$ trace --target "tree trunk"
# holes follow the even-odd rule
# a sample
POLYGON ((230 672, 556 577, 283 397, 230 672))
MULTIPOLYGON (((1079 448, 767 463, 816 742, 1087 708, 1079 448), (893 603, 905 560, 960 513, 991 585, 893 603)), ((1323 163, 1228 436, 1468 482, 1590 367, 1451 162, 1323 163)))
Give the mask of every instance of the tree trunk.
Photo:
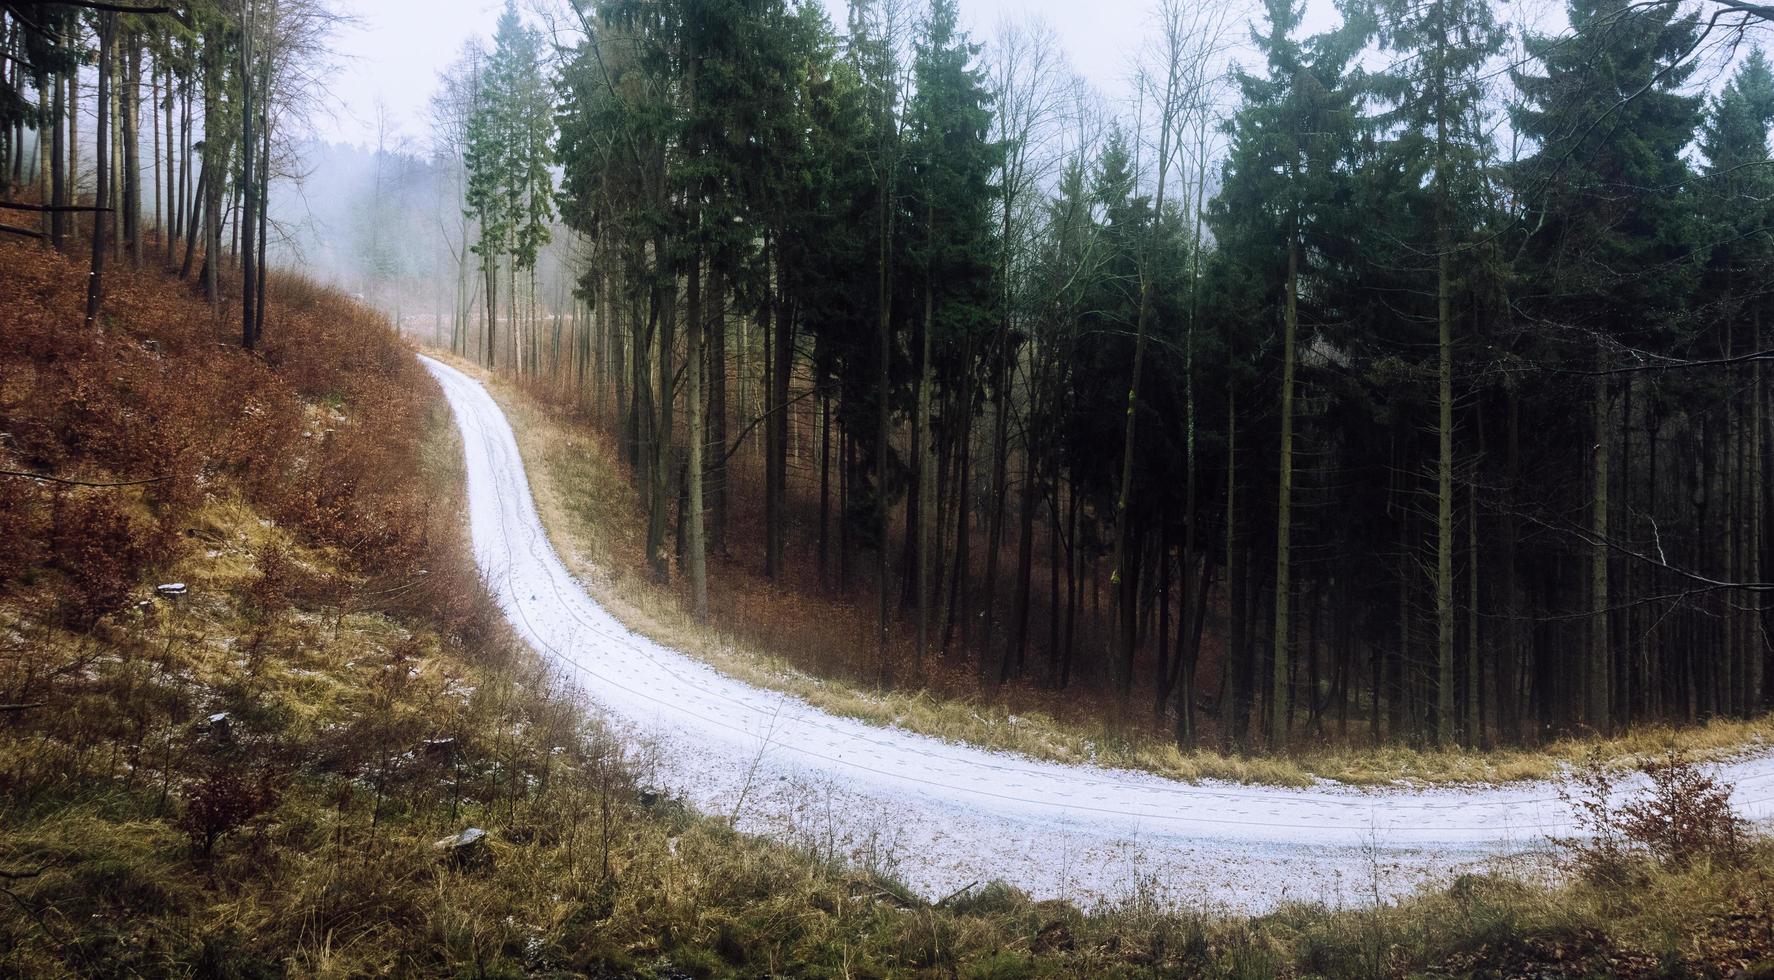
POLYGON ((197 244, 199 237, 199 222, 203 219, 204 205, 207 194, 207 187, 210 177, 210 168, 205 165, 197 180, 191 196, 190 209, 185 240, 185 252, 180 274, 181 280, 188 280, 192 272, 197 244))
POLYGON ((1611 674, 1609 634, 1609 578, 1608 561, 1610 458, 1612 443, 1607 369, 1609 360, 1605 339, 1598 338, 1592 412, 1595 446, 1593 454, 1589 645, 1585 684, 1587 695, 1584 720, 1596 731, 1606 733, 1611 727, 1609 716, 1611 674))
MULTIPOLYGON (((101 11, 98 15, 99 56, 98 71, 98 86, 97 155, 100 162, 95 199, 102 208, 109 199, 108 169, 104 164, 109 155, 108 139, 110 126, 110 80, 112 69, 112 38, 116 14, 101 11)), ((92 237, 91 263, 85 314, 85 326, 90 329, 96 328, 103 301, 103 283, 108 246, 106 241, 110 215, 101 210, 94 213, 94 229, 92 237)))
POLYGON ((711 267, 706 316, 708 435, 706 440, 709 456, 707 475, 707 542, 709 550, 717 555, 725 555, 728 506, 726 454, 728 436, 727 413, 726 297, 724 278, 711 267))
POLYGON ((1222 751, 1230 751, 1241 744, 1242 732, 1238 730, 1236 704, 1240 696, 1237 683, 1239 676, 1239 662, 1247 656, 1242 633, 1242 616, 1238 614, 1232 592, 1241 588, 1243 573, 1238 564, 1237 505, 1237 405, 1235 381, 1228 372, 1227 397, 1227 450, 1224 557, 1225 580, 1228 590, 1228 637, 1222 661, 1222 695, 1219 707, 1222 751))
POLYGON ((1293 425, 1296 354, 1299 247, 1296 240, 1289 240, 1284 320, 1282 393, 1280 402, 1281 420, 1277 517, 1273 675, 1273 695, 1270 738, 1270 750, 1279 752, 1286 747, 1287 739, 1291 575, 1291 527, 1293 484, 1293 425))
POLYGON ((794 353, 794 312, 782 273, 780 249, 777 258, 777 300, 774 311, 774 334, 772 340, 771 390, 768 394, 769 415, 768 424, 774 433, 772 458, 768 459, 769 482, 775 501, 775 519, 768 528, 768 561, 771 579, 780 580, 785 571, 788 517, 787 467, 790 443, 790 410, 789 395, 794 353))
POLYGON ((150 140, 154 207, 154 225, 164 236, 167 223, 164 217, 165 196, 163 192, 161 159, 160 120, 160 72, 158 63, 151 62, 148 73, 150 97, 148 116, 151 126, 150 140))
MULTIPOLYGON (((271 87, 271 62, 268 54, 262 61, 262 71, 259 106, 260 165, 258 171, 258 186, 257 199, 258 215, 256 223, 258 235, 257 244, 258 257, 256 283, 257 294, 254 309, 253 334, 255 345, 262 341, 267 305, 267 288, 266 259, 268 243, 268 201, 269 197, 271 140, 269 102, 271 87)), ((275 13, 275 0, 271 9, 275 13)))
POLYGON ((166 200, 164 232, 165 260, 169 267, 175 262, 181 201, 178 190, 179 181, 182 176, 177 155, 174 108, 175 100, 175 75, 170 65, 164 66, 165 86, 164 100, 159 107, 163 116, 165 135, 165 174, 164 195, 166 200))
MULTIPOLYGON (((675 327, 677 283, 674 275, 669 275, 662 284, 654 287, 657 312, 656 387, 655 398, 658 421, 653 443, 653 492, 649 523, 649 553, 654 581, 663 583, 669 580, 670 561, 665 548, 665 538, 671 501, 671 464, 674 396, 672 359, 673 335, 675 327)), ((660 241, 654 254, 661 256, 668 254, 665 243, 660 241)))
MULTIPOLYGON (((1436 182, 1440 203, 1437 220, 1438 232, 1437 291, 1438 315, 1438 413, 1436 615, 1437 619, 1437 705, 1436 744, 1445 748, 1453 745, 1455 726, 1455 672, 1454 668, 1455 622, 1453 599, 1453 445, 1451 240, 1448 231, 1449 221, 1444 161, 1438 164, 1436 182)), ((1445 143, 1445 121, 1437 121, 1445 143)))
POLYGON ((1468 634, 1466 670, 1466 701, 1465 724, 1466 744, 1468 748, 1481 745, 1486 741, 1483 720, 1483 671, 1480 624, 1480 555, 1477 489, 1475 485, 1469 489, 1468 537, 1469 547, 1467 616, 1468 620, 1468 634))
POLYGON ((1024 671, 1028 636, 1032 580, 1032 561, 1035 531, 1034 513, 1037 506, 1035 462, 1024 439, 1024 467, 1019 506, 1019 541, 1016 579, 1014 589, 1010 640, 1004 657, 1004 674, 1009 674, 1013 659, 1015 672, 1019 675, 1024 671))
POLYGON ((124 234, 128 244, 128 255, 133 266, 140 267, 142 255, 141 232, 141 179, 139 136, 139 100, 141 69, 141 49, 136 32, 126 32, 125 81, 120 97, 124 163, 123 196, 123 212, 124 234))
POLYGON ((821 435, 820 458, 819 524, 817 551, 820 588, 824 590, 830 588, 829 569, 829 553, 831 506, 832 433, 831 400, 828 388, 828 379, 821 378, 819 398, 821 435))
MULTIPOLYGON (((924 287, 924 315, 921 333, 916 420, 912 449, 917 468, 918 504, 916 526, 907 532, 916 536, 915 562, 916 664, 922 670, 929 642, 931 591, 932 512, 939 506, 933 495, 934 475, 930 447, 933 443, 931 402, 933 382, 932 343, 935 326, 934 284, 927 266, 924 287)), ((926 208, 929 227, 934 230, 934 207, 926 208)))
POLYGON ((1002 546, 1005 503, 1007 492, 1007 428, 1012 399, 1009 392, 1010 374, 1010 328, 1007 312, 1000 326, 1000 337, 995 345, 993 401, 995 405, 992 450, 993 462, 988 521, 987 564, 985 579, 985 594, 981 604, 982 634, 980 653, 981 681, 991 678, 989 666, 992 659, 997 610, 997 584, 1002 546))
MULTIPOLYGON (((79 202, 79 70, 68 71, 66 80, 67 94, 67 110, 68 194, 70 204, 79 202)), ((80 32, 77 21, 70 29, 75 36, 69 40, 71 45, 77 45, 80 32)), ((102 205, 102 200, 94 203, 102 205)))
MULTIPOLYGON (((1750 393, 1749 504, 1747 549, 1749 561, 1745 579, 1752 582, 1762 582, 1764 524, 1767 501, 1763 451, 1765 426, 1762 363, 1758 360, 1751 365, 1750 393)), ((1752 591, 1746 596, 1749 609, 1748 633, 1752 639, 1748 652, 1746 685, 1751 716, 1765 706, 1766 668, 1769 647, 1763 622, 1765 600, 1762 592, 1752 591)), ((1758 306, 1754 313, 1752 350, 1763 350, 1762 309, 1758 306)))
MULTIPOLYGON (((50 142, 53 138, 45 128, 59 132, 59 119, 51 115, 53 101, 49 92, 50 80, 46 77, 36 85, 38 106, 48 118, 40 119, 36 129, 35 181, 37 185, 37 197, 40 204, 53 204, 50 172, 52 168, 50 142)), ((43 237, 41 242, 44 247, 53 247, 52 222, 53 212, 46 211, 41 214, 40 231, 43 237)), ((54 85, 58 94, 61 87, 58 81, 54 85)))
POLYGON ((71 124, 67 115, 64 88, 60 79, 52 78, 51 85, 54 91, 52 114, 52 144, 50 161, 51 191, 50 202, 56 210, 50 212, 51 241, 57 252, 65 252, 67 231, 66 213, 60 209, 70 205, 65 159, 66 133, 71 124))
POLYGON ((242 285, 242 344, 249 351, 256 347, 257 258, 255 254, 258 186, 255 175, 255 164, 259 149, 254 129, 256 110, 254 103, 256 83, 253 61, 253 40, 254 26, 247 10, 247 0, 242 0, 243 27, 240 58, 242 179, 241 185, 244 196, 241 219, 242 285))
POLYGON ((688 490, 688 530, 686 536, 693 615, 698 622, 706 622, 708 615, 708 591, 703 512, 704 496, 703 367, 703 320, 705 311, 702 304, 700 257, 693 257, 689 271, 686 309, 688 391, 687 402, 689 456, 687 476, 688 490))

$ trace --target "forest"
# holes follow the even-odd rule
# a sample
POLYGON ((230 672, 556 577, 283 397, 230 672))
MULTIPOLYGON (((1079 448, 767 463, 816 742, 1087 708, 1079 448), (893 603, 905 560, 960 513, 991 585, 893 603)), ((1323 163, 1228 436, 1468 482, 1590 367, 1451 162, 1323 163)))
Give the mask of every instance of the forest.
MULTIPOLYGON (((491 41, 471 44, 441 78, 425 145, 370 151, 376 208, 351 245, 356 287, 413 335, 577 407, 619 442, 645 520, 647 570, 705 615, 709 583, 739 566, 866 606, 872 626, 848 654, 874 684, 916 686, 927 668, 967 672, 985 695, 1008 684, 1075 691, 1115 718, 1156 716, 1181 746, 1276 752, 1309 741, 1486 747, 1762 713, 1774 698, 1766 565, 1774 543, 1766 321, 1774 307, 1774 75, 1762 50, 1774 8, 1735 0, 1577 0, 1533 24, 1486 0, 1343 0, 1330 28, 1308 31, 1306 4, 1156 0, 1127 101, 1110 100, 1077 77, 1053 31, 1018 19, 974 38, 955 0, 850 0, 840 24, 824 4, 781 0, 580 0, 503 10, 491 41), (383 164, 424 183, 390 207, 383 164)), ((88 321, 102 314, 105 263, 183 265, 253 347, 263 330, 266 255, 305 255, 273 183, 296 188, 319 51, 339 14, 318 0, 2 4, 5 228, 59 249, 92 228, 88 321)))

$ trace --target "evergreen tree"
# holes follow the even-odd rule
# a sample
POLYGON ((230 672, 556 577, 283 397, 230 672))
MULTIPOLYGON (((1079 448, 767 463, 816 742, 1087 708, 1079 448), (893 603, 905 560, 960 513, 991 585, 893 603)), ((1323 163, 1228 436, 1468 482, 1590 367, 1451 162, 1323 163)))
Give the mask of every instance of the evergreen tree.
POLYGON ((496 28, 494 48, 474 94, 475 106, 468 123, 465 156, 468 208, 478 225, 478 240, 471 250, 481 258, 487 303, 486 359, 492 367, 497 357, 498 267, 502 258, 509 261, 509 321, 514 332, 512 350, 521 351, 517 330, 516 282, 519 271, 534 269, 540 249, 548 243, 553 212, 553 183, 549 169, 553 121, 552 95, 542 73, 540 35, 523 24, 513 0, 508 0, 496 28))
MULTIPOLYGON (((929 402, 965 403, 968 392, 989 389, 1001 401, 1007 366, 1014 358, 1013 341, 1000 327, 996 273, 1000 243, 993 207, 997 191, 992 178, 1002 164, 1004 148, 989 139, 993 101, 982 70, 974 63, 979 49, 959 30, 956 0, 935 0, 914 51, 907 143, 910 264, 922 301, 911 343, 917 352, 919 403, 912 426, 918 437, 908 460, 915 478, 925 468, 929 402)), ((989 673, 991 625, 988 612, 979 666, 982 678, 989 673)), ((946 421, 957 429, 971 422, 965 407, 961 415, 946 421)), ((916 533, 920 522, 914 514, 907 527, 908 536, 916 533)), ((927 600, 920 588, 914 590, 921 613, 927 600)), ((988 544, 988 568, 995 572, 997 563, 988 544)), ((1003 452, 992 462, 1001 469, 1003 452)))
MULTIPOLYGON (((1453 743, 1457 719, 1470 738, 1475 734, 1478 697, 1475 684, 1467 678, 1467 711, 1456 709, 1454 574, 1454 427, 1455 261, 1475 223, 1474 206, 1489 145, 1484 130, 1484 67, 1502 46, 1503 35, 1495 23, 1488 0, 1384 0, 1380 5, 1380 40, 1403 56, 1396 68, 1375 78, 1377 94, 1394 106, 1379 122, 1397 127, 1395 151, 1410 177, 1427 170, 1431 199, 1431 233, 1415 243, 1418 251, 1435 256, 1437 420, 1437 494, 1435 598, 1436 622, 1436 740, 1444 746, 1453 743)), ((1469 660, 1476 663, 1477 651, 1469 651, 1469 660)))
POLYGON ((1530 36, 1526 46, 1543 71, 1514 73, 1524 102, 1512 112, 1515 129, 1539 147, 1515 172, 1515 186, 1528 211, 1516 264, 1529 283, 1523 305, 1533 317, 1553 327, 1564 359, 1579 344, 1591 349, 1589 525, 1585 533, 1590 551, 1587 654, 1581 676, 1581 721, 1598 731, 1611 728, 1617 703, 1615 647, 1610 637, 1610 554, 1616 381, 1609 372, 1618 348, 1649 349, 1667 344, 1680 305, 1690 296, 1693 283, 1693 225, 1683 193, 1691 174, 1682 154, 1699 122, 1700 97, 1680 91, 1697 64, 1687 58, 1696 37, 1696 18, 1669 5, 1644 6, 1625 0, 1572 0, 1567 9, 1575 36, 1530 36))
MULTIPOLYGON (((1765 327, 1774 305, 1774 162, 1769 153, 1769 130, 1774 124, 1774 75, 1763 52, 1756 48, 1746 57, 1733 79, 1712 103, 1698 140, 1707 164, 1699 189, 1706 257, 1702 295, 1708 298, 1712 322, 1724 331, 1712 348, 1725 359, 1762 353, 1766 345, 1765 327)), ((1768 407, 1762 365, 1758 359, 1745 367, 1732 362, 1719 378, 1702 379, 1699 389, 1726 407, 1728 453, 1735 459, 1736 491, 1746 501, 1726 531, 1726 573, 1730 581, 1760 582, 1765 578, 1764 541, 1767 533, 1766 486, 1768 407)), ((1752 714, 1766 696, 1769 650, 1763 601, 1754 593, 1737 600, 1726 612, 1727 634, 1736 637, 1729 652, 1731 677, 1727 708, 1739 714, 1752 714)))
POLYGON ((1359 8, 1348 7, 1344 24, 1337 30, 1300 42, 1293 38, 1304 9, 1300 0, 1266 0, 1267 32, 1252 31, 1253 41, 1266 58, 1266 75, 1236 72, 1244 102, 1230 125, 1232 144, 1224 170, 1222 192, 1213 211, 1216 234, 1236 259, 1249 265, 1275 291, 1266 304, 1271 314, 1279 305, 1281 350, 1279 466, 1269 740, 1272 748, 1285 748, 1288 733, 1292 594, 1291 542, 1293 497, 1295 391, 1299 338, 1301 283, 1346 248, 1351 179, 1348 163, 1358 131, 1364 78, 1354 63, 1370 32, 1359 8))

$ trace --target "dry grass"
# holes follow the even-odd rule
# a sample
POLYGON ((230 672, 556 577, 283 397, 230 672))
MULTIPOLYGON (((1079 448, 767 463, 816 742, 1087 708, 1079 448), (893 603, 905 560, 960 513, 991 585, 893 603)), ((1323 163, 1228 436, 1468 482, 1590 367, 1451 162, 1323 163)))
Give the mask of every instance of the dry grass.
POLYGON ((981 692, 969 670, 930 662, 920 674, 905 650, 896 651, 899 685, 883 689, 874 683, 873 609, 805 589, 773 587, 749 565, 732 561, 711 561, 709 625, 694 622, 678 582, 662 587, 645 574, 645 516, 616 448, 606 433, 573 414, 458 359, 436 354, 483 381, 511 418, 545 525, 565 561, 596 598, 626 625, 746 682, 795 695, 832 714, 1046 760, 1130 768, 1188 781, 1212 779, 1300 787, 1325 779, 1357 786, 1491 784, 1558 778, 1595 752, 1621 770, 1674 749, 1704 760, 1764 749, 1774 742, 1774 715, 1750 721, 1722 720, 1686 730, 1647 726, 1610 739, 1568 739, 1533 750, 1445 750, 1303 740, 1288 756, 1227 755, 1212 751, 1183 752, 1155 723, 1111 723, 1098 699, 1016 686, 981 692))

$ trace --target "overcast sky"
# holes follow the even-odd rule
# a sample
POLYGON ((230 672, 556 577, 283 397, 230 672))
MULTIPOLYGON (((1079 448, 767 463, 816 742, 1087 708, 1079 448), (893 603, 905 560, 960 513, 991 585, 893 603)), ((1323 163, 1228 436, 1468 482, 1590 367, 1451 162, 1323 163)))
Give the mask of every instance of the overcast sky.
MULTIPOLYGON (((335 48, 341 65, 333 87, 336 111, 315 121, 322 139, 366 143, 373 142, 375 107, 380 99, 398 130, 415 140, 425 136, 427 103, 436 86, 438 73, 454 59, 465 39, 474 36, 490 38, 503 0, 339 0, 339 7, 357 20, 342 31, 335 48)), ((1003 17, 1039 16, 1055 29, 1075 69, 1107 96, 1118 97, 1129 91, 1129 65, 1145 34, 1152 0, 960 0, 963 22, 977 40, 985 40, 1003 17)), ((1308 29, 1335 24, 1336 18, 1331 0, 1309 0, 1308 29)), ((846 0, 824 0, 835 24, 844 23, 846 0)))

